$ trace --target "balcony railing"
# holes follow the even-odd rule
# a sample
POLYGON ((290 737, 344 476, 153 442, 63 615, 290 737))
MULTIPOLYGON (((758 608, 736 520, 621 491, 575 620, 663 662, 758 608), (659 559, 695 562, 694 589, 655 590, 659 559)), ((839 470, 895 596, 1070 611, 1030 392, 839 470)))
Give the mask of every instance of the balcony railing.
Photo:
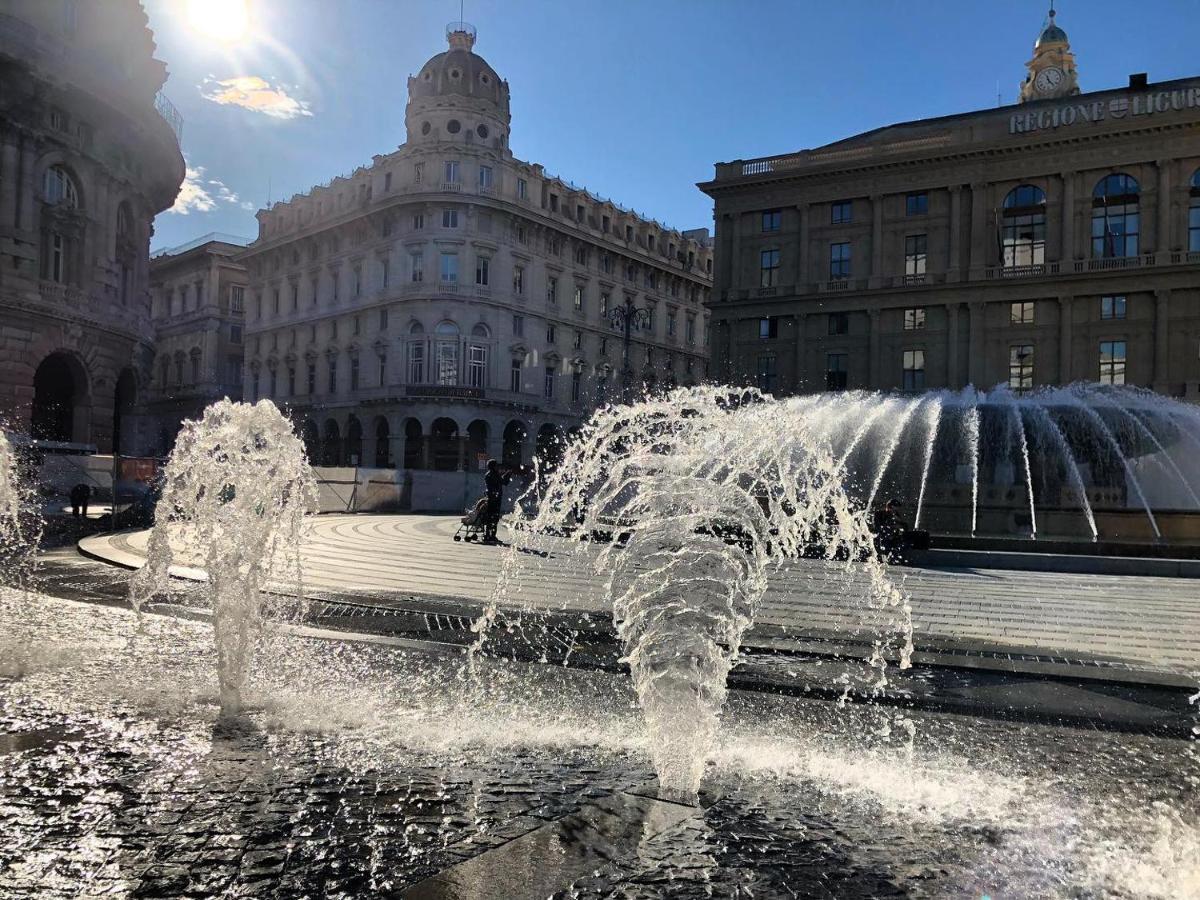
POLYGON ((462 188, 461 182, 446 182, 442 182, 441 189, 444 192, 460 192, 462 188))
POLYGON ((170 127, 175 135, 177 143, 182 144, 183 117, 173 103, 160 91, 155 95, 154 104, 155 108, 158 113, 170 127))
POLYGON ((459 385, 429 385, 411 384, 406 386, 405 391, 406 396, 413 397, 480 400, 485 398, 484 388, 470 387, 459 385))

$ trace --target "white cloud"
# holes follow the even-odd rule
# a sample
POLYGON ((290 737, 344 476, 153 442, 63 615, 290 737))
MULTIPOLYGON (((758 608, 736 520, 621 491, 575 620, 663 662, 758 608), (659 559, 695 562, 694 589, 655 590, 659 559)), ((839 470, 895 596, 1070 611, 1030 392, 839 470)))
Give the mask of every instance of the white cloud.
POLYGON ((304 116, 312 116, 309 103, 291 96, 283 85, 273 84, 266 79, 256 75, 245 75, 219 80, 209 75, 200 86, 201 95, 206 99, 222 105, 234 105, 275 118, 288 119, 304 116))
POLYGON ((181 215, 187 215, 193 212, 206 213, 216 209, 218 205, 231 205, 247 211, 253 211, 257 207, 251 202, 242 200, 239 195, 218 179, 205 178, 206 169, 201 166, 187 166, 185 177, 175 203, 169 212, 181 215))

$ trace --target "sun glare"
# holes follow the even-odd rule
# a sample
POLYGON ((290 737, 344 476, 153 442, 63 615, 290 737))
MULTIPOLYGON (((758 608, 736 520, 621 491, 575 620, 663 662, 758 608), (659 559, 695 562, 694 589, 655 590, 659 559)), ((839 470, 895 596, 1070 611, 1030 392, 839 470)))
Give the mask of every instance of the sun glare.
POLYGON ((246 34, 249 23, 248 0, 187 0, 187 15, 190 26, 203 35, 228 43, 240 41, 246 34))

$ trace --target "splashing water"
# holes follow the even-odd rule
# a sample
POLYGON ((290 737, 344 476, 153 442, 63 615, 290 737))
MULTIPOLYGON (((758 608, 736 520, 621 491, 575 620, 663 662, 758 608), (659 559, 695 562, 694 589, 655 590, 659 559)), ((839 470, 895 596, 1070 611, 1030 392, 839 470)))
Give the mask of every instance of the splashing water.
POLYGON ((28 587, 36 564, 35 548, 40 538, 42 519, 37 512, 36 495, 32 489, 22 486, 17 455, 12 444, 4 432, 0 430, 0 572, 8 583, 28 587))
POLYGON ((150 541, 147 562, 130 583, 130 600, 138 610, 156 594, 170 592, 169 568, 176 552, 201 558, 208 573, 207 590, 213 609, 221 709, 224 715, 235 715, 241 710, 241 695, 257 638, 269 613, 277 613, 303 598, 298 551, 307 516, 317 509, 317 487, 302 446, 289 421, 267 399, 252 405, 224 400, 209 406, 200 420, 185 422, 164 472, 164 487, 150 541), (269 579, 291 586, 290 593, 263 593, 269 579))
POLYGON ((877 672, 874 688, 882 689, 889 657, 907 667, 912 648, 911 611, 878 560, 864 510, 845 491, 843 466, 828 442, 809 427, 804 400, 776 402, 751 391, 739 395, 713 388, 691 388, 632 406, 600 410, 545 482, 539 510, 515 532, 493 603, 477 626, 482 640, 505 602, 524 593, 526 582, 551 582, 567 603, 589 607, 610 605, 647 725, 650 754, 664 794, 694 799, 716 735, 730 668, 765 590, 768 570, 808 552, 843 561, 847 571, 863 568, 869 576, 865 605, 880 612, 886 624, 869 660, 877 672), (578 577, 589 570, 603 577, 590 581, 578 577))
POLYGON ((0 430, 0 547, 18 542, 20 534, 20 514, 21 502, 18 486, 16 457, 8 438, 0 430))

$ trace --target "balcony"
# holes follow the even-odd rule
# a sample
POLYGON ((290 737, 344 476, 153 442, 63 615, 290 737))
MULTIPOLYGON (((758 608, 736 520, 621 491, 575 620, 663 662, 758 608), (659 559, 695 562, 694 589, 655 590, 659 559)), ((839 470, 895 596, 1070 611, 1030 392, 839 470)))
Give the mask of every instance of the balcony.
POLYGON ((182 132, 184 121, 182 116, 172 102, 160 91, 155 95, 154 102, 155 109, 158 113, 170 127, 176 138, 177 143, 181 146, 182 140, 182 132))
POLYGON ((410 384, 405 387, 405 396, 412 398, 481 400, 485 398, 485 392, 483 388, 471 387, 456 385, 438 385, 410 384))
POLYGON ((477 190, 477 192, 480 196, 487 197, 492 197, 496 195, 496 192, 494 187, 490 185, 480 185, 477 190))
POLYGON ((461 192, 462 186, 460 182, 442 182, 441 187, 441 191, 454 193, 461 192))
POLYGON ((73 306, 82 303, 85 296, 83 291, 75 287, 68 285, 48 280, 41 280, 38 285, 39 294, 42 299, 50 302, 73 306))

